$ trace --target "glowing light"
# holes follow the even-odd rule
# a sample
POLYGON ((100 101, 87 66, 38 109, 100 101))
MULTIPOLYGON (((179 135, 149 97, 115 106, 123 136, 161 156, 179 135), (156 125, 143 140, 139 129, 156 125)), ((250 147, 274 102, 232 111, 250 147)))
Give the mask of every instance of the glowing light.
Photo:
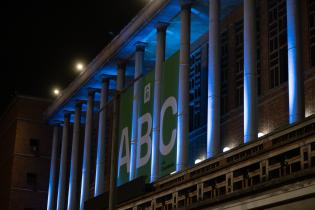
POLYGON ((258 138, 259 138, 265 135, 264 133, 260 132, 258 134, 258 138))
POLYGON ((60 90, 58 88, 54 88, 56 89, 53 89, 53 93, 55 96, 59 96, 60 94, 60 90))
POLYGON ((176 173, 176 171, 174 171, 169 174, 172 175, 176 173))
POLYGON ((224 147, 223 150, 223 152, 226 152, 230 150, 232 148, 228 147, 224 147))
POLYGON ((194 163, 197 164, 203 161, 200 159, 196 159, 194 163))
POLYGON ((76 69, 80 72, 84 70, 84 64, 79 62, 79 63, 76 64, 76 69))

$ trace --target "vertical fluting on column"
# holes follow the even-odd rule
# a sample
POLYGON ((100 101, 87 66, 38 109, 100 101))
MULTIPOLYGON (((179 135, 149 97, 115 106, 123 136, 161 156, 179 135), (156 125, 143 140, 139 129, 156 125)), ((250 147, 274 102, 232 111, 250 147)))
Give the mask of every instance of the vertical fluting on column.
POLYGON ((59 128, 59 124, 55 124, 53 128, 53 136, 52 145, 51 158, 50 169, 49 184, 48 193, 47 206, 47 210, 54 210, 56 206, 55 200, 56 201, 55 197, 55 193, 57 185, 57 179, 56 175, 57 169, 57 156, 58 146, 59 128))
POLYGON ((120 92, 122 91, 124 84, 126 62, 120 59, 117 63, 117 71, 116 90, 115 95, 113 101, 113 123, 111 145, 111 166, 110 170, 109 203, 109 210, 114 210, 116 205, 116 190, 117 176, 118 154, 118 141, 119 111, 119 102, 120 92))
POLYGON ((91 142, 92 138, 93 120, 93 115, 94 101, 95 91, 94 89, 90 89, 88 93, 87 111, 86 114, 85 134, 84 139, 84 150, 83 159, 82 172, 81 187, 80 206, 80 210, 84 210, 84 203, 88 198, 89 193, 90 177, 91 154, 91 142))
POLYGON ((244 142, 246 143, 253 140, 257 139, 258 130, 257 126, 258 122, 257 117, 257 72, 256 39, 256 9, 255 0, 244 0, 244 142))
POLYGON ((160 111, 161 107, 160 102, 160 84, 162 72, 163 63, 165 59, 166 32, 167 27, 169 23, 164 23, 160 22, 156 25, 157 33, 156 58, 155 67, 154 93, 153 119, 153 126, 152 143, 152 147, 151 170, 151 177, 150 181, 153 182, 158 178, 159 174, 158 175, 159 165, 159 150, 160 128, 160 111))
POLYGON ((177 158, 176 171, 181 171, 187 167, 188 159, 187 154, 188 156, 189 128, 189 81, 190 59, 190 44, 191 6, 191 1, 186 1, 181 3, 181 21, 180 44, 180 52, 179 69, 179 73, 178 100, 178 108, 177 145, 177 158))
POLYGON ((79 157, 80 135, 81 111, 82 107, 82 102, 78 101, 75 106, 75 111, 74 122, 73 131, 72 146, 71 155, 70 176, 69 180, 68 201, 68 210, 77 210, 78 208, 79 201, 78 200, 78 185, 79 187, 78 178, 79 157))
POLYGON ((68 146, 70 127, 70 114, 69 112, 65 112, 64 117, 64 121, 62 137, 62 141, 61 154, 60 161, 59 178, 58 187, 57 206, 57 210, 63 210, 67 207, 65 206, 66 198, 66 180, 67 164, 68 146))
POLYGON ((220 33, 219 25, 220 9, 220 4, 219 0, 209 0, 209 41, 208 45, 209 49, 208 54, 208 105, 207 120, 207 159, 212 157, 220 152, 220 102, 221 98, 220 93, 220 41, 219 37, 220 33))
POLYGON ((109 78, 104 78, 102 82, 101 97, 100 105, 99 120, 98 136, 97 153, 96 167, 95 184, 95 190, 94 195, 97 196, 105 192, 105 151, 106 121, 107 103, 109 84, 109 78))
POLYGON ((289 100, 289 123, 291 124, 297 122, 301 120, 305 117, 304 96, 304 84, 303 67, 302 58, 301 31, 301 27, 300 0, 286 0, 287 10, 287 29, 288 51, 288 78, 289 100))
POLYGON ((138 118, 138 105, 140 101, 140 87, 139 78, 144 72, 144 52, 145 48, 144 43, 139 42, 136 45, 135 61, 134 86, 133 102, 132 123, 131 145, 130 169, 129 180, 133 180, 136 176, 136 164, 137 154, 138 124, 137 122, 138 118))

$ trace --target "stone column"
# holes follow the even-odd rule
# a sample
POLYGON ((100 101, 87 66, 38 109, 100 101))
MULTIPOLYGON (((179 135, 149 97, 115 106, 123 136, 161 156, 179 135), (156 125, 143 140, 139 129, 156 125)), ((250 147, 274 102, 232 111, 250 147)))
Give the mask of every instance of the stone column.
POLYGON ((207 159, 212 157, 220 152, 220 118, 221 114, 220 107, 221 96, 220 91, 220 69, 220 31, 219 27, 220 23, 219 17, 220 17, 220 0, 209 0, 209 32, 208 69, 208 102, 207 125, 207 159))
POLYGON ((257 114, 257 73, 256 36, 256 7, 255 0, 244 0, 244 142, 246 143, 253 140, 257 139, 258 132, 257 123, 258 125, 257 114))
POLYGON ((286 0, 287 10, 287 29, 288 51, 288 78, 289 100, 289 124, 295 123, 305 118, 304 95, 304 86, 303 65, 302 56, 301 29, 300 0, 286 0))
POLYGON ((55 192, 57 185, 56 181, 57 181, 56 177, 57 163, 57 156, 58 146, 59 128, 59 124, 55 124, 53 130, 53 136, 52 147, 51 156, 50 171, 49 186, 48 193, 47 206, 47 210, 54 210, 55 208, 55 200, 56 202, 55 196, 55 192))
POLYGON ((95 91, 94 89, 90 89, 88 93, 88 100, 87 104, 86 121, 85 127, 84 146, 83 162, 82 171, 81 187, 80 206, 80 210, 84 210, 84 202, 88 199, 90 182, 90 176, 91 156, 91 142, 92 138, 93 120, 93 115, 94 101, 95 91))
POLYGON ((111 142, 112 143, 111 148, 111 162, 110 179, 109 200, 109 210, 115 210, 116 204, 116 196, 117 176, 118 154, 118 137, 119 115, 119 101, 120 93, 123 89, 124 80, 125 74, 125 69, 126 65, 125 61, 121 60, 120 59, 117 63, 117 76, 116 87, 116 91, 113 102, 113 125, 112 132, 113 130, 111 142))
POLYGON ((135 72, 134 77, 135 81, 134 84, 133 105, 132 120, 132 124, 131 145, 130 170, 129 181, 133 180, 136 176, 136 165, 137 153, 138 125, 137 120, 138 122, 138 105, 140 100, 139 95, 140 97, 140 87, 139 78, 144 72, 144 52, 145 48, 144 43, 137 43, 136 45, 135 62, 135 72))
POLYGON ((81 111, 82 107, 82 102, 80 101, 76 103, 74 121, 73 133, 72 146, 71 156, 70 177, 69 181, 68 200, 68 210, 77 210, 79 202, 78 201, 78 185, 79 187, 78 178, 79 156, 80 136, 81 111))
POLYGON ((95 186, 95 191, 94 193, 95 197, 103 193, 104 193, 105 187, 105 152, 106 124, 107 100, 108 96, 109 84, 110 81, 109 78, 104 78, 102 82, 101 97, 100 105, 99 120, 98 136, 97 155, 96 165, 95 186))
POLYGON ((153 126, 152 143, 152 147, 151 170, 151 182, 154 182, 159 176, 158 169, 159 171, 159 150, 160 128, 160 111, 161 107, 160 102, 160 82, 162 73, 162 69, 165 58, 166 33, 167 26, 170 24, 166 23, 159 22, 156 26, 157 32, 156 58, 155 67, 155 71, 154 92, 154 96, 153 119, 153 126))
POLYGON ((57 210, 62 210, 66 209, 66 182, 67 162, 68 145, 70 128, 70 112, 65 112, 64 117, 64 121, 62 137, 61 157, 60 158, 59 178, 58 187, 57 206, 57 210))
POLYGON ((189 82, 190 60, 190 29, 191 21, 190 23, 191 15, 191 5, 190 1, 184 1, 181 6, 181 21, 180 44, 180 49, 179 72, 178 100, 178 105, 177 140, 177 158, 176 171, 180 171, 186 168, 188 163, 188 159, 189 125, 189 82))

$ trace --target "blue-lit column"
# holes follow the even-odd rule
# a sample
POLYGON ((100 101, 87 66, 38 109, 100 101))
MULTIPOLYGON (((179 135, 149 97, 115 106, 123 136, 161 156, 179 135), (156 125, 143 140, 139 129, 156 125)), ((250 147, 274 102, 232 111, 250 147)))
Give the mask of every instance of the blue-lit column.
POLYGON ((69 181, 68 200, 68 204, 67 209, 70 210, 77 210, 79 202, 78 197, 78 178, 79 157, 80 133, 81 113, 82 107, 82 103, 83 102, 79 101, 76 103, 75 112, 73 129, 72 148, 71 155, 70 176, 69 181))
POLYGON ((138 105, 140 101, 140 88, 139 77, 143 74, 144 68, 144 54, 145 48, 144 43, 140 42, 136 44, 135 63, 134 84, 133 105, 132 120, 132 127, 131 142, 130 173, 129 180, 133 180, 135 178, 136 174, 136 159, 137 153, 138 125, 137 121, 138 119, 138 105))
POLYGON ((287 29, 288 51, 288 77, 289 99, 289 123, 291 124, 297 122, 301 120, 305 117, 304 96, 304 83, 302 57, 301 32, 301 15, 299 11, 300 9, 300 0, 286 0, 287 10, 287 29))
POLYGON ((118 157, 118 132, 119 120, 118 122, 119 114, 119 95, 123 89, 124 83, 125 74, 126 62, 123 60, 119 60, 117 63, 117 69, 116 90, 115 95, 113 101, 113 125, 112 129, 111 150, 111 159, 110 174, 109 195, 109 210, 115 210, 116 198, 117 175, 118 157))
POLYGON ((256 65, 257 67, 256 42, 256 9, 255 0, 244 0, 244 142, 246 143, 253 140, 257 139, 258 132, 257 123, 257 70, 256 65))
POLYGON ((80 206, 80 210, 84 210, 84 202, 88 199, 90 182, 90 175, 91 155, 91 142, 92 138, 93 120, 93 115, 94 101, 95 91, 94 89, 90 89, 88 93, 88 100, 87 104, 86 121, 85 127, 84 146, 83 162, 82 171, 81 187, 80 206))
POLYGON ((189 125, 189 81, 190 59, 190 30, 191 22, 190 24, 191 16, 191 5, 190 1, 186 1, 181 4, 181 21, 180 44, 180 50, 179 71, 179 75, 178 82, 179 80, 178 93, 178 112, 177 148, 177 158, 176 171, 180 171, 186 168, 188 163, 188 159, 189 125))
POLYGON ((109 85, 109 78, 104 78, 102 82, 101 97, 100 105, 99 120, 98 136, 97 155, 96 165, 95 186, 95 190, 94 195, 97 196, 103 193, 104 193, 105 187, 105 143, 106 119, 107 105, 106 107, 107 102, 109 85))
POLYGON ((51 156, 50 171, 49 186, 48 193, 47 206, 47 210, 55 210, 55 192, 57 185, 56 181, 57 181, 56 173, 57 165, 57 156, 58 146, 59 128, 59 124, 55 124, 53 130, 53 136, 52 147, 51 156))
POLYGON ((159 174, 158 175, 159 165, 159 150, 160 128, 160 111, 161 107, 160 102, 160 83, 163 63, 165 59, 165 53, 166 35, 166 31, 168 24, 169 23, 163 23, 161 22, 156 25, 157 33, 156 57, 155 68, 154 94, 153 121, 152 147, 151 170, 151 182, 153 182, 158 178, 159 174))
POLYGON ((220 43, 219 35, 220 33, 219 28, 220 4, 219 0, 209 0, 209 40, 208 44, 209 48, 208 53, 208 101, 207 124, 207 158, 210 158, 219 153, 220 149, 220 86, 220 53, 219 55, 220 43))
POLYGON ((58 186, 57 205, 57 210, 62 210, 66 209, 66 180, 67 164, 68 146, 70 127, 70 114, 69 112, 65 112, 64 117, 64 121, 62 137, 61 157, 60 160, 59 177, 58 186))

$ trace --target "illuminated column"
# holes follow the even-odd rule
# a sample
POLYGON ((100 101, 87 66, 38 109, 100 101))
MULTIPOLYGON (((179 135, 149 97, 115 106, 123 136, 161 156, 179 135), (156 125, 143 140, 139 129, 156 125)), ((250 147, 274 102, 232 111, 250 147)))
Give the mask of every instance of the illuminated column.
POLYGON ((56 178, 57 160, 58 142, 59 126, 57 123, 55 126, 54 124, 53 135, 52 147, 51 156, 50 172, 49 185, 48 194, 47 205, 47 210, 55 210, 55 194, 57 177, 56 178))
POLYGON ((144 43, 143 43, 138 42, 136 46, 135 61, 134 87, 133 102, 132 123, 131 145, 130 169, 130 171, 129 180, 133 180, 135 178, 136 174, 136 167, 137 141, 138 133, 137 135, 138 128, 137 124, 138 116, 138 104, 140 101, 139 97, 140 95, 139 77, 143 74, 144 68, 144 52, 145 48, 144 43))
POLYGON ((95 91, 94 89, 90 89, 88 93, 88 100, 87 104, 86 121, 85 127, 84 146, 83 162, 82 171, 81 187, 80 206, 80 210, 84 210, 84 202, 88 199, 90 182, 90 175, 91 155, 91 141, 92 137, 93 121, 93 117, 94 99, 95 91))
POLYGON ((69 112, 65 112, 64 117, 64 121, 62 137, 61 157, 60 159, 59 178, 58 187, 57 206, 57 210, 63 210, 67 207, 65 206, 66 198, 66 180, 67 164, 68 146, 70 127, 70 114, 69 112))
POLYGON ((299 0, 286 0, 287 10, 287 29, 288 51, 288 77, 289 99, 289 123, 291 124, 299 121, 303 119, 305 115, 304 110, 304 79, 302 69, 303 69, 302 58, 301 31, 301 15, 299 11, 299 0))
POLYGON ((71 157, 70 174, 69 184, 68 197, 68 210, 76 210, 78 207, 78 179, 79 149, 80 141, 79 143, 80 137, 80 130, 81 116, 82 102, 77 102, 76 104, 74 120, 73 134, 72 145, 71 157))
POLYGON ((219 55, 220 44, 219 33, 220 35, 219 27, 220 5, 219 0, 209 0, 209 40, 208 44, 209 48, 208 61, 208 102, 207 125, 207 158, 210 158, 219 153, 220 147, 220 84, 220 53, 219 55))
POLYGON ((255 0, 244 0, 244 142, 246 143, 253 140, 257 139, 258 130, 257 125, 257 72, 256 65, 257 67, 256 44, 256 9, 255 0))
POLYGON ((116 90, 118 91, 122 91, 124 87, 125 76, 126 62, 125 60, 118 60, 117 63, 117 73, 116 86, 116 90))
POLYGON ((189 124, 189 81, 190 59, 190 31, 191 7, 191 3, 188 1, 181 4, 181 21, 180 44, 180 49, 179 72, 178 100, 178 107, 177 144, 177 158, 176 171, 181 171, 187 167, 188 160, 189 124))
POLYGON ((160 83, 163 63, 165 59, 165 51, 166 35, 166 31, 168 24, 166 23, 161 23, 161 22, 156 25, 157 33, 156 59, 155 66, 155 70, 154 93, 154 104, 153 123, 152 146, 151 170, 151 182, 153 182, 158 178, 159 174, 158 175, 159 163, 159 150, 160 128, 160 107, 160 83))
POLYGON ((105 187, 105 143, 106 117, 107 107, 106 107, 108 95, 109 83, 109 78, 104 78, 102 82, 101 97, 100 105, 99 120, 98 138, 97 153, 96 171, 95 180, 95 190, 94 195, 97 196, 103 193, 104 193, 105 187))
POLYGON ((113 121, 111 145, 111 161, 110 176, 109 197, 109 210, 115 210, 116 198, 117 173, 118 157, 118 132, 119 120, 118 122, 119 114, 119 95, 123 88, 124 81, 125 75, 125 69, 126 65, 125 61, 121 60, 120 59, 117 63, 117 73, 116 88, 116 92, 113 101, 113 121))

